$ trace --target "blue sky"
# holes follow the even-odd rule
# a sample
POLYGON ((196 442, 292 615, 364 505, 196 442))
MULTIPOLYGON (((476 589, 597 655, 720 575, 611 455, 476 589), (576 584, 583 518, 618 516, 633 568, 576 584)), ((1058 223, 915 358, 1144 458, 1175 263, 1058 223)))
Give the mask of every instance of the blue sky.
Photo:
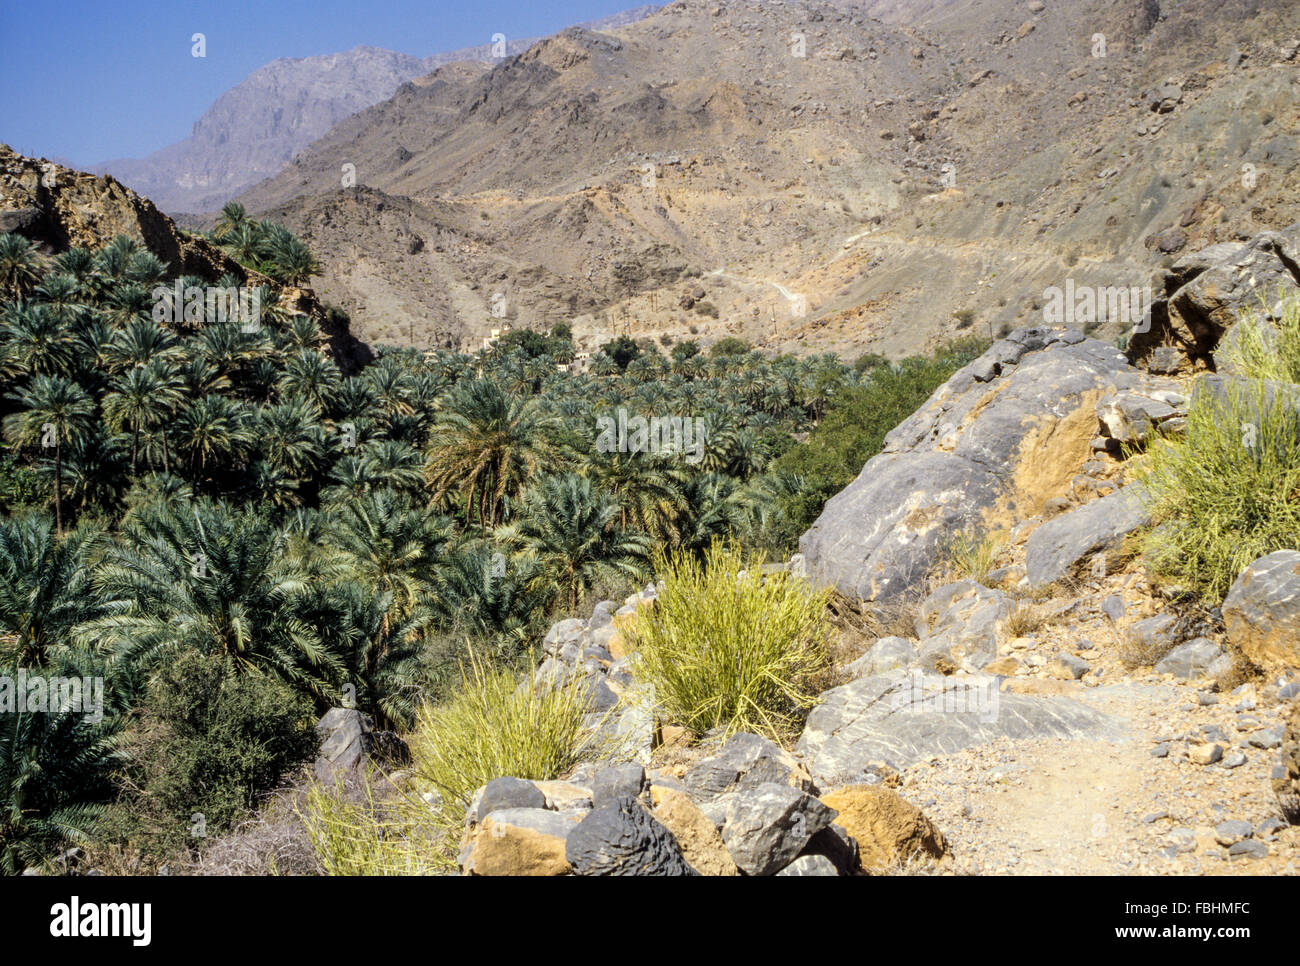
POLYGON ((0 141, 27 155, 58 157, 83 166, 119 157, 140 157, 189 136, 191 126, 217 97, 262 65, 277 58, 312 56, 369 44, 418 56, 489 42, 498 31, 513 39, 550 34, 569 25, 636 7, 641 0, 437 0, 386 2, 359 0, 235 0, 192 2, 181 0, 99 0, 92 2, 0 0, 0 141), (206 58, 191 56, 191 36, 198 31, 206 35, 206 58))

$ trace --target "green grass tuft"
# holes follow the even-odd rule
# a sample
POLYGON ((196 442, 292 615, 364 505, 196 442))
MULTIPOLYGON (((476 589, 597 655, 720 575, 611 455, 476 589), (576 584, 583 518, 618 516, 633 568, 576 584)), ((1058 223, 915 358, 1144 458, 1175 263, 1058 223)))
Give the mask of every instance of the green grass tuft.
POLYGON ((654 686, 656 697, 671 719, 699 734, 721 727, 726 733, 749 730, 776 737, 788 732, 813 701, 815 680, 828 664, 829 623, 826 614, 828 591, 814 590, 806 580, 783 572, 761 576, 761 560, 745 571, 739 551, 715 542, 703 562, 688 554, 656 557, 655 565, 666 586, 653 610, 639 615, 628 636, 634 652, 633 673, 654 686))
POLYGON ((531 676, 522 681, 511 668, 490 666, 471 651, 469 662, 462 664, 460 684, 444 703, 424 707, 417 715, 417 726, 409 738, 416 778, 440 795, 450 819, 459 820, 477 788, 498 777, 508 776, 533 780, 552 780, 577 763, 583 739, 583 720, 590 708, 590 698, 579 680, 555 687, 535 682, 531 676))
POLYGON ((1156 526, 1143 537, 1143 550, 1155 573, 1217 602, 1222 600, 1241 571, 1252 561, 1278 549, 1300 547, 1300 416, 1278 400, 1269 406, 1269 385, 1259 379, 1229 384, 1225 400, 1207 392, 1196 392, 1189 410, 1188 429, 1183 439, 1161 439, 1152 447, 1144 476, 1156 526))

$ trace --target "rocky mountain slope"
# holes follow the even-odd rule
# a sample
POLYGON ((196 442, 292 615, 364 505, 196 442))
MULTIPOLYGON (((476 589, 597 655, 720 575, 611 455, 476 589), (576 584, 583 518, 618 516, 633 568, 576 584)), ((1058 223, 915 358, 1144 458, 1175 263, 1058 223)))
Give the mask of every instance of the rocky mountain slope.
POLYGON ((334 315, 327 313, 311 289, 277 285, 272 279, 248 269, 203 238, 185 232, 151 202, 109 176, 100 177, 15 153, 6 145, 0 144, 0 232, 14 232, 36 242, 43 253, 56 254, 78 246, 96 250, 121 234, 138 241, 168 266, 168 279, 187 274, 212 282, 231 275, 242 285, 270 287, 286 309, 313 317, 329 340, 330 349, 343 371, 354 372, 374 356, 334 315))
MULTIPOLYGON (((283 58, 262 67, 217 99, 195 124, 188 138, 143 158, 106 161, 95 167, 97 173, 110 173, 169 212, 201 212, 218 208, 241 190, 276 173, 299 151, 349 115, 391 97, 400 85, 446 64, 463 63, 481 71, 496 60, 491 43, 422 57, 362 45, 344 52, 301 58, 283 58)), ((592 28, 613 27, 639 19, 654 7, 641 7, 592 22, 592 28)), ((536 38, 506 38, 506 54, 516 55, 535 42, 536 38)))
MULTIPOLYGON (((1169 254, 1286 225, 1300 215, 1294 172, 1300 144, 1293 0, 1142 4, 1104 0, 1065 5, 977 0, 921 5, 681 0, 617 30, 568 30, 483 73, 444 67, 340 124, 241 200, 293 227, 323 253, 329 266, 325 295, 348 308, 368 338, 422 344, 472 344, 503 320, 539 328, 565 319, 591 345, 620 333, 656 338, 743 336, 775 350, 907 353, 973 327, 996 332, 1040 321, 1044 290, 1053 285, 1144 286, 1169 254), (355 165, 357 187, 341 187, 345 164, 355 165)), ((1100 331, 1116 336, 1129 322, 1110 318, 1100 331)))

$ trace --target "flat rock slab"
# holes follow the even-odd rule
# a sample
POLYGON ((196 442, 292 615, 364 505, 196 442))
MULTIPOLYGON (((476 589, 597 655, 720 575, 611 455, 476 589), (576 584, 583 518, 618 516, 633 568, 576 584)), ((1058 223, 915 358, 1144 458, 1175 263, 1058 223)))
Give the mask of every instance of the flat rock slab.
POLYGON ((998 739, 1073 738, 1121 740, 1128 736, 1125 721, 1072 699, 1006 693, 999 690, 1003 679, 989 675, 952 676, 893 673, 859 679, 825 693, 822 701, 810 715, 796 750, 807 763, 818 786, 824 789, 871 780, 870 765, 883 761, 900 770, 932 755, 944 755, 998 739))

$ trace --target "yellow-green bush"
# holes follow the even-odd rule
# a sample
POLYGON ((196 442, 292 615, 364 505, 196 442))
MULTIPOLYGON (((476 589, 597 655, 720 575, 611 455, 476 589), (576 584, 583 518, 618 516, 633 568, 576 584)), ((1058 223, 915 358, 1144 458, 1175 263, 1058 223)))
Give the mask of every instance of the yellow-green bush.
POLYGON ((342 781, 332 785, 311 784, 298 813, 324 874, 334 876, 409 876, 453 873, 457 826, 441 819, 421 801, 399 791, 381 802, 369 777, 362 775, 357 792, 352 795, 342 781))
POLYGON ((789 729, 814 699, 813 680, 828 666, 829 623, 826 614, 828 591, 815 591, 805 579, 786 573, 761 575, 761 559, 746 570, 738 550, 714 543, 703 562, 689 554, 657 555, 654 567, 666 583, 654 609, 641 612, 629 633, 635 675, 654 685, 656 698, 672 719, 700 734, 718 726, 728 733, 745 730, 777 735, 789 729))
POLYGON ((1283 387, 1275 383, 1271 400, 1269 385, 1259 379, 1228 383, 1225 399, 1210 392, 1196 392, 1189 410, 1187 433, 1183 439, 1163 439, 1152 445, 1144 476, 1156 526, 1145 534, 1142 547, 1155 572, 1214 601, 1221 601, 1240 572, 1253 560, 1279 549, 1300 547, 1300 417, 1282 401, 1283 387))
POLYGON ((417 725, 409 740, 417 779, 439 794, 451 819, 459 819, 477 788, 502 775, 534 780, 552 780, 576 763, 583 738, 583 718, 590 709, 590 699, 580 681, 558 686, 536 683, 531 677, 521 681, 514 669, 490 666, 472 652, 469 661, 462 665, 460 683, 443 703, 423 707, 417 716, 417 725))
POLYGON ((986 582, 996 560, 1001 548, 997 540, 991 535, 981 535, 967 530, 953 535, 947 545, 947 559, 950 567, 957 576, 969 579, 982 584, 986 582))
POLYGON ((1232 330, 1232 337, 1215 355, 1221 366, 1249 377, 1300 383, 1300 298, 1283 301, 1281 316, 1275 324, 1266 321, 1257 314, 1246 314, 1232 330))

